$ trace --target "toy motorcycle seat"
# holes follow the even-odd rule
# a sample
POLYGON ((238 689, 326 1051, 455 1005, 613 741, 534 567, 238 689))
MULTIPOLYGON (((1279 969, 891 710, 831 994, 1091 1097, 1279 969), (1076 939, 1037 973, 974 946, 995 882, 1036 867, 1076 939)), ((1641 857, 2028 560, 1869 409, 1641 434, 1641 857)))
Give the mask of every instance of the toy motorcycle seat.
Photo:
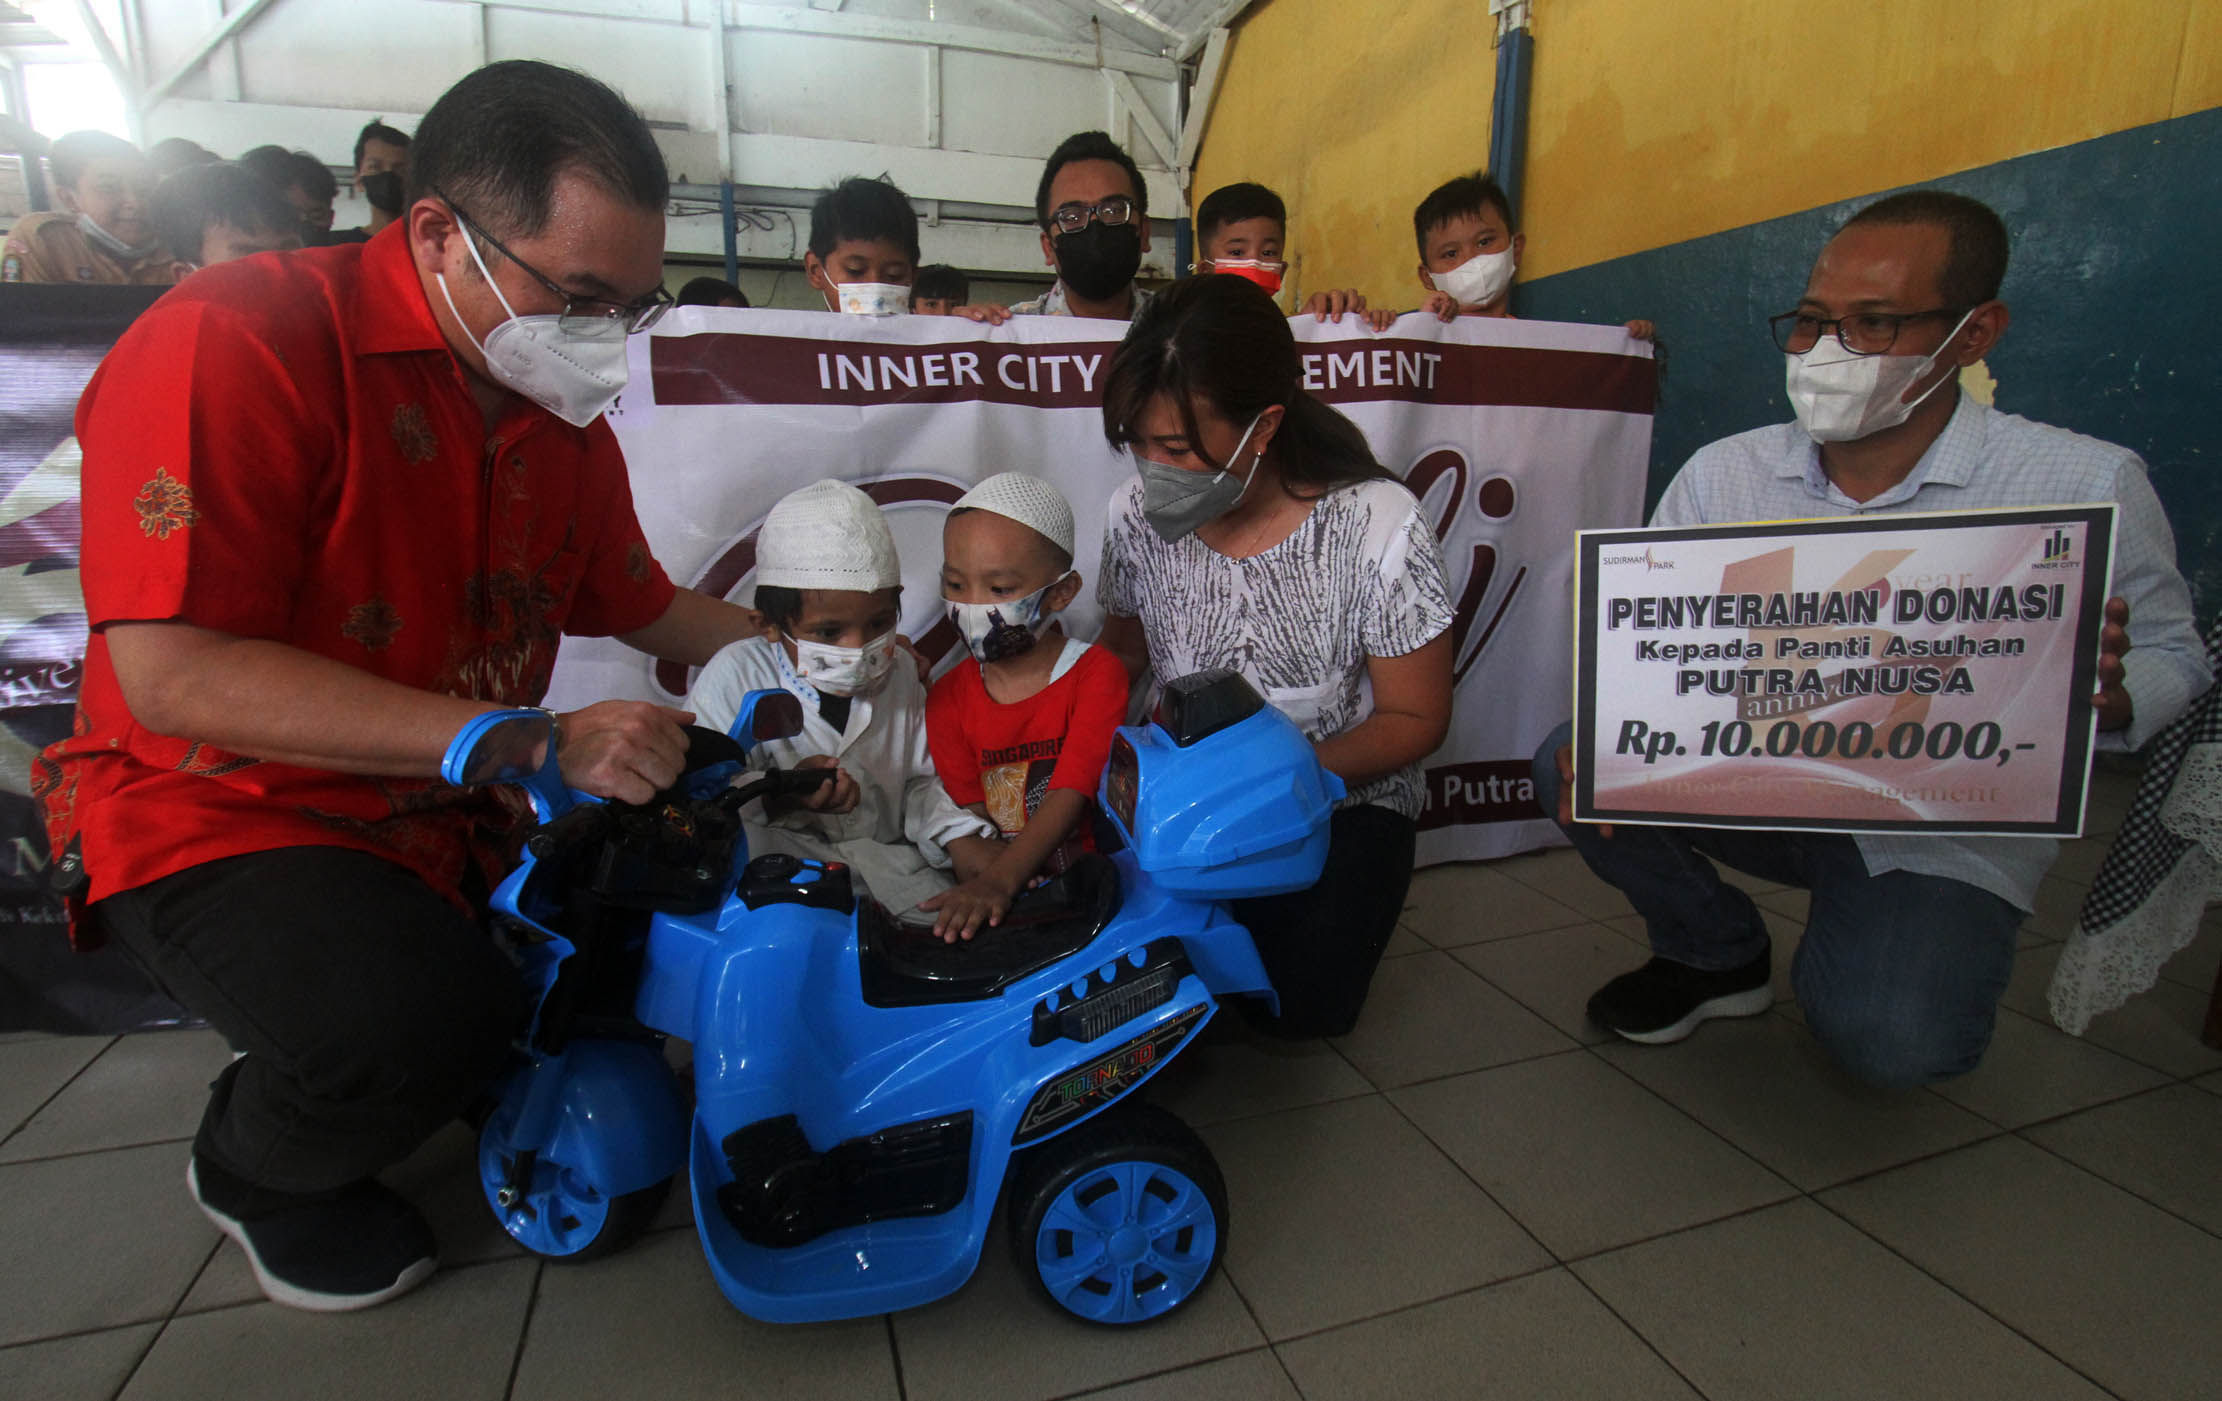
POLYGON ((1090 853, 1044 884, 1019 895, 999 926, 981 929, 972 940, 947 943, 933 934, 931 925, 900 922, 874 900, 860 904, 858 946, 864 999, 870 1005, 888 1007, 980 1000, 998 995, 1006 986, 1087 946, 1110 922, 1120 908, 1121 888, 1116 866, 1100 853, 1090 853))

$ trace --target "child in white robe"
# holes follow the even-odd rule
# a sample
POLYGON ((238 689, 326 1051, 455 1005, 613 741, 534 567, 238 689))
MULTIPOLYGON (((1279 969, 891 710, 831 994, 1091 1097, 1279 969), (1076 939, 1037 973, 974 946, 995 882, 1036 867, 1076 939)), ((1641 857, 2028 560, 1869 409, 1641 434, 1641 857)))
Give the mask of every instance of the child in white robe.
POLYGON ((991 863, 1001 846, 995 825, 955 804, 935 773, 924 722, 925 688, 898 637, 900 570, 892 535, 877 505, 854 486, 828 479, 791 494, 775 505, 758 534, 755 606, 766 620, 766 634, 725 647, 706 665, 687 701, 701 725, 728 730, 750 690, 785 689, 803 701, 805 726, 798 736, 757 744, 750 759, 755 767, 835 767, 837 776, 806 797, 766 802, 763 818, 749 814, 748 834, 752 856, 776 851, 847 864, 883 905, 899 916, 991 863))

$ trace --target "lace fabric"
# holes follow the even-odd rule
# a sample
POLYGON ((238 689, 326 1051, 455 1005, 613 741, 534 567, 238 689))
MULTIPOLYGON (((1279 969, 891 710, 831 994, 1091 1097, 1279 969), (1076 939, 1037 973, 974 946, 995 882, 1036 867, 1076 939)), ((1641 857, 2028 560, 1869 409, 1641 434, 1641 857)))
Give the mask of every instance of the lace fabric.
MULTIPOLYGON (((2163 965, 2197 936, 2206 904, 2222 895, 2222 687, 2216 687, 2153 741, 2149 765, 2124 822, 2082 907, 2077 928, 2065 943, 2047 995, 2054 1022, 2070 1034, 2081 1035, 2094 1017, 2114 1009, 2155 985, 2163 965)), ((2210 666, 2222 651, 2222 620, 2217 621, 2206 638, 2210 666)))

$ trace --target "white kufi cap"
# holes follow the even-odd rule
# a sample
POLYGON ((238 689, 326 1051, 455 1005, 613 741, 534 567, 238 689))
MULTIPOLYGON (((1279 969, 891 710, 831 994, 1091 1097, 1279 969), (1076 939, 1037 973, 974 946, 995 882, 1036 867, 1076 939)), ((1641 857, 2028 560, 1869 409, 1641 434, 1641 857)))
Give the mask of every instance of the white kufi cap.
POLYGON ((758 586, 869 592, 901 585, 900 564, 891 531, 879 507, 865 492, 840 480, 826 479, 791 493, 776 504, 766 518, 758 535, 755 581, 758 586))
POLYGON ((1058 489, 1042 479, 1016 472, 1005 472, 987 478, 965 493, 951 509, 977 509, 999 514, 1035 530, 1055 544, 1068 556, 1074 554, 1075 528, 1071 505, 1058 489))

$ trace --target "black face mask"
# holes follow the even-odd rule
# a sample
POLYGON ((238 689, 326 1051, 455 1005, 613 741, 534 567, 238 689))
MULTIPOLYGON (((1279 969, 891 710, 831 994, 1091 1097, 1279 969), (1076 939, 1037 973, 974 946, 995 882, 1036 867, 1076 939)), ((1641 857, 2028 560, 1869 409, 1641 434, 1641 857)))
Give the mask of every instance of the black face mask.
POLYGON ((388 170, 362 176, 361 183, 363 194, 372 207, 387 214, 398 216, 402 210, 404 197, 403 180, 400 172, 388 170))
POLYGON ((1115 296, 1132 282, 1138 270, 1141 256, 1138 227, 1132 222, 1111 226, 1094 221, 1081 230, 1061 235, 1053 240, 1060 277, 1070 290, 1091 301, 1102 301, 1115 296))

